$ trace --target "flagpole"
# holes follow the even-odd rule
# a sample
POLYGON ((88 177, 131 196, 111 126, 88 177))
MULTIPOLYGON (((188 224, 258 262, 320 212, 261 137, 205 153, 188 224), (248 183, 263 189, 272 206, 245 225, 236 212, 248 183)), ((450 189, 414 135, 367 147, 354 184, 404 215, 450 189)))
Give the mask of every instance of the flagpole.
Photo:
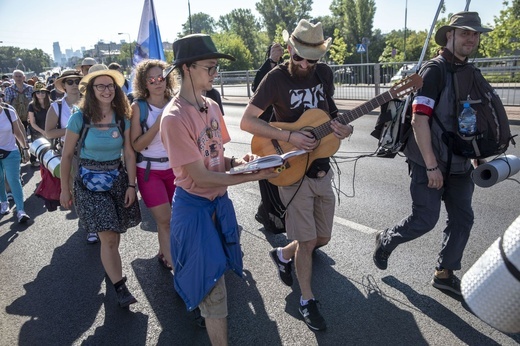
POLYGON ((188 6, 189 18, 189 22, 190 34, 192 34, 192 27, 191 16, 190 1, 188 0, 188 6))

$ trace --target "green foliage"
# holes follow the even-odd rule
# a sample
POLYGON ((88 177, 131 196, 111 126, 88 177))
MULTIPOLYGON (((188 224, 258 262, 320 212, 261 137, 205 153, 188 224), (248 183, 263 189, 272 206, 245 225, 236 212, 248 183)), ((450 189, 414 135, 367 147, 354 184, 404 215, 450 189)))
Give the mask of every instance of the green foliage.
POLYGON ((222 32, 233 33, 241 37, 245 45, 253 57, 253 63, 255 66, 263 63, 263 49, 258 49, 260 40, 259 33, 261 26, 259 22, 249 9, 236 9, 229 13, 220 17, 217 24, 222 30, 222 32))
POLYGON ((190 31, 190 18, 182 26, 182 32, 181 37, 192 33, 198 33, 213 34, 215 31, 215 25, 216 27, 215 20, 209 15, 201 12, 191 15, 191 33, 190 31))
POLYGON ((490 57, 495 57, 515 55, 519 53, 520 49, 520 21, 518 18, 518 14, 520 11, 520 1, 514 1, 512 6, 501 11, 499 18, 495 17, 495 26, 493 31, 486 34, 481 35, 481 41, 480 48, 484 55, 490 57))
POLYGON ((21 49, 17 47, 5 46, 7 47, 0 47, 0 68, 3 73, 11 72, 15 69, 20 69, 26 71, 33 71, 37 74, 47 70, 51 65, 51 57, 40 49, 34 49, 30 50, 26 49, 21 49), (21 58, 21 62, 17 61, 21 58))
POLYGON ((333 42, 330 49, 329 54, 330 59, 336 64, 343 64, 348 56, 353 54, 347 50, 347 45, 341 33, 339 28, 334 29, 333 42))
POLYGON ((211 36, 218 51, 232 56, 236 58, 236 61, 232 61, 225 59, 220 59, 219 64, 222 70, 230 71, 234 71, 254 69, 252 56, 243 41, 241 37, 233 33, 222 33, 220 34, 215 34, 211 36))
POLYGON ((281 23, 287 28, 289 28, 288 31, 295 28, 300 19, 309 18, 313 0, 261 0, 255 4, 256 9, 263 18, 264 25, 267 31, 268 37, 272 40, 274 40, 277 25, 281 23))

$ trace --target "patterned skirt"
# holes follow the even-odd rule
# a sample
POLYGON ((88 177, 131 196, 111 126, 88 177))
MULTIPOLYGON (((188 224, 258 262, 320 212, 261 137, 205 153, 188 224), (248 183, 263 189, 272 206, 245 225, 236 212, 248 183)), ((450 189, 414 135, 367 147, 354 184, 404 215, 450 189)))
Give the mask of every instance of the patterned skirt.
MULTIPOLYGON (((120 165, 118 177, 114 181, 112 188, 108 191, 104 192, 94 192, 87 189, 78 174, 74 179, 73 190, 76 210, 80 220, 80 225, 85 231, 90 232, 113 231, 119 233, 124 233, 129 228, 137 226, 141 221, 141 215, 137 195, 133 204, 129 207, 125 209, 125 196, 128 186, 128 176, 125 169, 120 165)), ((100 162, 86 159, 80 159, 80 165, 99 167, 116 165, 120 160, 100 162)))

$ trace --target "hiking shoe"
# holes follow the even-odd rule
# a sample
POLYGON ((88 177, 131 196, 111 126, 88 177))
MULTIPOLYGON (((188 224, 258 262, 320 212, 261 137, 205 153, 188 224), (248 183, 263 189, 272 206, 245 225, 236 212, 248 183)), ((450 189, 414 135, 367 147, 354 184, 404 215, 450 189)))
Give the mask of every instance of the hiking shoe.
POLYGON ((21 210, 17 212, 17 215, 18 223, 23 223, 27 222, 30 218, 23 210, 21 210))
POLYGON ((326 324, 324 319, 320 313, 317 306, 318 301, 313 299, 309 300, 307 304, 299 307, 299 311, 308 327, 313 330, 321 331, 326 329, 326 324))
POLYGON ((7 214, 11 211, 10 210, 9 202, 7 201, 0 203, 0 214, 3 215, 7 214))
POLYGON ((453 270, 444 269, 440 270, 436 269, 433 278, 431 282, 432 286, 439 289, 449 291, 458 295, 462 295, 461 292, 461 281, 458 277, 453 274, 453 270))
POLYGON ((119 305, 121 308, 125 308, 132 304, 136 303, 137 301, 135 297, 130 293, 125 283, 121 284, 116 290, 117 297, 119 305))
POLYGON ((89 232, 87 235, 87 243, 90 244, 94 244, 99 242, 99 237, 97 233, 95 232, 89 232))
POLYGON ((384 230, 376 234, 376 245, 375 250, 373 255, 373 259, 374 263, 378 268, 382 270, 386 270, 388 265, 388 259, 391 253, 392 252, 386 251, 383 249, 382 238, 384 230))
POLYGON ((272 259, 274 263, 277 268, 279 276, 282 282, 289 287, 292 286, 293 282, 291 260, 287 263, 282 262, 278 257, 277 248, 275 248, 269 252, 270 256, 272 259))

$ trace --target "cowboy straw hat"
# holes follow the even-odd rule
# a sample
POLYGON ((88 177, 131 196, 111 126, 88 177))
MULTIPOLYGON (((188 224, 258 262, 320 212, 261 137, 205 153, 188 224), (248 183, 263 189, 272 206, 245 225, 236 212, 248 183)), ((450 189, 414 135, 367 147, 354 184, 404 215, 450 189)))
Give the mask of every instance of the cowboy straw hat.
POLYGON ((191 34, 178 39, 173 42, 174 61, 172 66, 164 70, 163 77, 166 77, 174 68, 184 64, 202 60, 224 58, 233 61, 237 60, 232 56, 227 54, 219 53, 216 48, 210 36, 205 34, 191 34))
POLYGON ((293 48, 294 52, 301 57, 307 59, 319 59, 325 55, 332 43, 332 38, 328 37, 325 41, 323 34, 323 30, 321 22, 314 24, 311 23, 305 19, 302 18, 290 36, 286 29, 282 33, 284 41, 293 48))
POLYGON ((63 86, 63 81, 68 78, 77 78, 81 79, 82 77, 81 73, 78 71, 74 69, 65 69, 67 70, 63 70, 59 77, 54 81, 54 87, 57 91, 61 93, 65 93, 64 84, 63 86))
POLYGON ((116 70, 107 69, 109 68, 104 64, 96 64, 89 68, 88 74, 82 78, 80 84, 79 88, 81 93, 85 93, 88 83, 93 79, 99 76, 104 76, 102 75, 110 76, 120 88, 124 85, 125 80, 123 74, 116 70))
POLYGON ((40 82, 36 82, 33 88, 33 90, 32 95, 33 95, 37 92, 42 90, 47 92, 48 94, 49 92, 45 83, 38 81, 40 82))
POLYGON ((441 46, 445 46, 447 43, 446 33, 452 30, 457 29, 474 31, 479 32, 489 32, 494 29, 482 27, 481 20, 477 12, 459 12, 454 14, 450 17, 450 21, 448 25, 443 26, 438 29, 435 35, 435 42, 441 46))

